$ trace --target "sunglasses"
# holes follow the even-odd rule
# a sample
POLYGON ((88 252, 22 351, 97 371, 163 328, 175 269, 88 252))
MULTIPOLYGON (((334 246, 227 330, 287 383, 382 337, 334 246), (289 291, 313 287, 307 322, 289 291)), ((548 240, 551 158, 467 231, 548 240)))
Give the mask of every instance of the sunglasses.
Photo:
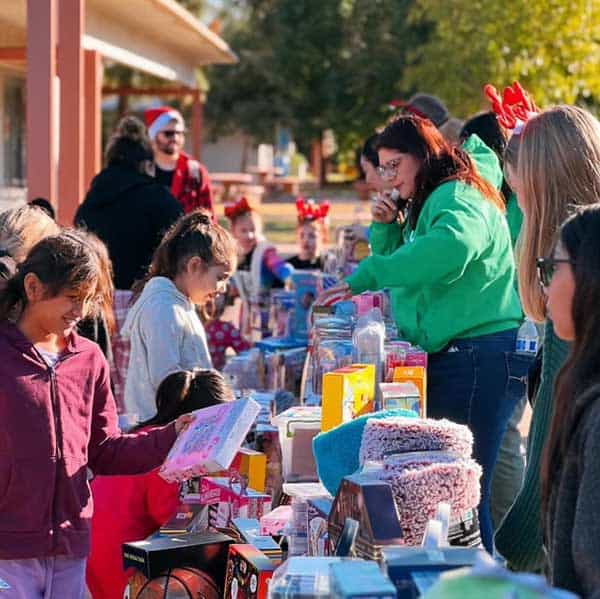
POLYGON ((185 130, 168 130, 164 131, 161 131, 161 134, 165 136, 165 137, 169 139, 173 138, 178 135, 182 135, 181 136, 185 135, 185 130))
POLYGON ((387 181, 391 181, 395 179, 397 174, 398 168, 401 162, 400 158, 394 159, 383 165, 377 166, 376 170, 379 176, 383 179, 387 181))
POLYGON ((562 259, 550 257, 545 258, 538 258, 536 262, 539 281, 542 287, 547 288, 549 287, 556 269, 556 265, 562 263, 574 265, 576 263, 569 259, 562 259))

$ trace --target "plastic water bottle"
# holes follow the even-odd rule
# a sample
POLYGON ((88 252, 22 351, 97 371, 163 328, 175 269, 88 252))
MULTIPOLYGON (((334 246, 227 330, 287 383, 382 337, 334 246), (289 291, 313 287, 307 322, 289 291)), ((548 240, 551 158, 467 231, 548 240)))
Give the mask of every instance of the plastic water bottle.
POLYGON ((537 329, 534 323, 527 318, 519 329, 517 334, 516 349, 517 354, 533 355, 537 354, 539 342, 539 337, 537 329))

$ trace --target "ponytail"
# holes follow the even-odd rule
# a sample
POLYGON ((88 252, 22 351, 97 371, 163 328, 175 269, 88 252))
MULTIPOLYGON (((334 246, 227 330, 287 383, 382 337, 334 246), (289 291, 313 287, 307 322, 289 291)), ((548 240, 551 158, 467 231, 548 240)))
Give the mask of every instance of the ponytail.
POLYGON ((226 266, 230 272, 234 271, 237 265, 237 252, 234 239, 223 227, 212 222, 210 215, 203 211, 197 210, 181 217, 167 232, 155 252, 146 277, 133 286, 134 297, 138 296, 147 282, 152 278, 161 276, 173 280, 191 257, 200 257, 208 266, 219 265, 226 266))

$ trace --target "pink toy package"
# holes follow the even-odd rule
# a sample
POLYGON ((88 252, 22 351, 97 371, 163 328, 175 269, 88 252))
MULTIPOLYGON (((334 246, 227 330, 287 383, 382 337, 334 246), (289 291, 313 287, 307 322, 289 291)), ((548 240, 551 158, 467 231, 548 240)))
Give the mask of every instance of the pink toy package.
POLYGON ((187 429, 180 434, 176 440, 159 472, 162 478, 170 482, 182 481, 200 475, 227 470, 244 441, 260 410, 259 404, 251 399, 245 398, 235 401, 221 404, 193 412, 194 419, 187 429))

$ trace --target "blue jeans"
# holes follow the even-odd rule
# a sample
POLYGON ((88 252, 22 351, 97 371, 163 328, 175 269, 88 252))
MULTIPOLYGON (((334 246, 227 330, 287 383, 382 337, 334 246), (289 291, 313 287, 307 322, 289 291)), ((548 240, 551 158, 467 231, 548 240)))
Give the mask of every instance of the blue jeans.
POLYGON ((427 415, 432 418, 446 418, 455 422, 468 425, 474 435, 474 457, 483 469, 479 514, 482 540, 487 550, 491 553, 493 545, 493 529, 490 508, 491 480, 501 441, 509 421, 519 400, 524 396, 527 371, 531 361, 529 357, 515 354, 517 329, 469 339, 453 340, 445 350, 429 357, 427 415))

